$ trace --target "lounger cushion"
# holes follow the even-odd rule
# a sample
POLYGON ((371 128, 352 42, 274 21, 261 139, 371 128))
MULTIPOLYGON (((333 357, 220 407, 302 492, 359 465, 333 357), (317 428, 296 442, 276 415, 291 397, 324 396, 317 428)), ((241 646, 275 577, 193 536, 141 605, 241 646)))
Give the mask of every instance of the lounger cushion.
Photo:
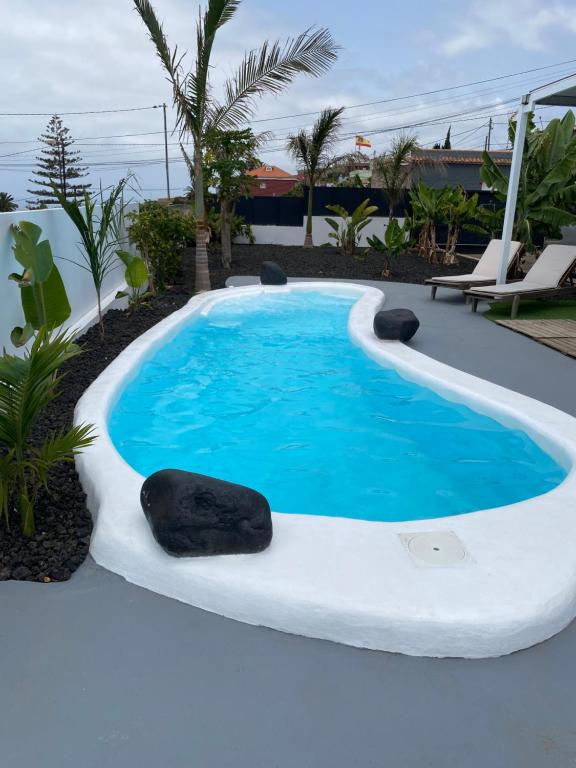
POLYGON ((474 272, 473 273, 458 275, 452 275, 440 277, 430 278, 428 282, 430 283, 437 282, 441 284, 446 283, 453 283, 457 284, 462 283, 469 283, 490 281, 490 280, 494 281, 497 279, 493 276, 488 276, 474 272))
MULTIPOLYGON (((478 263, 473 271, 474 274, 480 274, 489 276, 485 279, 496 279, 499 271, 500 260, 502 251, 502 241, 499 239, 492 239, 489 243, 478 263)), ((515 258, 521 245, 519 241, 511 241, 508 262, 508 267, 515 258)))

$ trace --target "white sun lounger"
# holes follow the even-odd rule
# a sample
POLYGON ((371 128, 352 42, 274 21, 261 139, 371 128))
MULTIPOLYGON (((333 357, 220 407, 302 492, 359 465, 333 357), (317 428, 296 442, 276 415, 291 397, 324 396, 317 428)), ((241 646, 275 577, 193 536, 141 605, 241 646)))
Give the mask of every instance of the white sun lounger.
POLYGON ((572 276, 576 267, 576 246, 559 245, 553 244, 546 247, 535 263, 522 280, 511 284, 496 285, 489 287, 477 287, 469 289, 465 292, 472 302, 472 311, 476 311, 478 303, 481 299, 499 301, 512 299, 511 318, 516 318, 521 298, 542 298, 556 296, 567 296, 571 294, 576 294, 576 287, 573 282, 572 276))
MULTIPOLYGON (((496 284, 502 248, 502 241, 498 239, 492 239, 472 272, 468 274, 434 277, 426 280, 425 284, 431 286, 431 298, 435 299, 437 288, 441 287, 455 289, 463 291, 472 287, 496 284)), ((518 256, 521 245, 518 241, 511 241, 508 264, 508 273, 514 265, 518 256)))

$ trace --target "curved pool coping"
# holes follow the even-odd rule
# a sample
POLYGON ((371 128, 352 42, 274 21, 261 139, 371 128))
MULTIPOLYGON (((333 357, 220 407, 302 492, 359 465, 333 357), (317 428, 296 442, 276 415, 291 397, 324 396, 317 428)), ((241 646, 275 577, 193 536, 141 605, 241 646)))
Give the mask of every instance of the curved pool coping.
POLYGON ((425 656, 487 657, 506 654, 539 643, 563 629, 576 615, 576 419, 548 405, 440 363, 399 342, 379 341, 373 333, 373 315, 384 303, 384 294, 376 288, 351 283, 303 282, 277 287, 259 285, 202 293, 133 342, 106 369, 77 402, 74 423, 93 422, 99 435, 94 445, 76 458, 76 466, 95 522, 90 551, 96 562, 135 584, 226 617, 287 632, 368 648, 425 656), (359 297, 349 315, 349 336, 375 361, 395 368, 405 378, 429 387, 449 400, 464 403, 506 425, 523 429, 569 471, 565 480, 549 493, 513 505, 444 518, 388 523, 319 516, 273 513, 274 536, 271 546, 262 554, 181 559, 168 556, 154 540, 140 507, 139 494, 144 478, 125 462, 112 444, 107 427, 108 415, 125 383, 136 376, 141 363, 195 315, 207 314, 216 303, 233 298, 305 290, 313 290, 359 297), (455 566, 427 566, 412 559, 405 544, 407 538, 419 532, 454 533, 466 549, 466 557, 455 566))

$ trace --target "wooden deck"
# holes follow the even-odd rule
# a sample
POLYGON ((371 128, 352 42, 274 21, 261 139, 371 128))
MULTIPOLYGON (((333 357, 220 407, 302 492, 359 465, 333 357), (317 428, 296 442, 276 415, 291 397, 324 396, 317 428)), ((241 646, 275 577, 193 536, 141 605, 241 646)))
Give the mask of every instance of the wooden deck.
POLYGON ((576 320, 513 320, 498 320, 497 323, 514 331, 530 337, 541 343, 558 351, 565 355, 576 358, 576 320))

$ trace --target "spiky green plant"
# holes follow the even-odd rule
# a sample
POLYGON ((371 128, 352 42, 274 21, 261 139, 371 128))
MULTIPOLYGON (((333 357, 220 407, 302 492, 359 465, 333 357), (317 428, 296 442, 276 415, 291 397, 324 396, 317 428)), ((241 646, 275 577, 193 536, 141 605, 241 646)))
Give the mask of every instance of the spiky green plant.
POLYGON ((288 153, 304 166, 308 188, 307 214, 306 229, 304 247, 313 247, 312 224, 313 198, 314 188, 329 169, 334 161, 331 155, 341 124, 341 117, 344 107, 336 109, 330 108, 323 110, 309 133, 304 128, 295 135, 290 135, 287 144, 288 153))
POLYGON ((81 240, 81 261, 68 260, 90 273, 95 289, 100 330, 103 336, 104 330, 101 300, 103 283, 107 275, 118 266, 117 252, 122 249, 122 231, 124 212, 123 194, 129 179, 124 177, 112 189, 106 197, 101 186, 99 193, 93 197, 85 190, 81 201, 67 199, 57 186, 53 185, 54 194, 58 201, 78 230, 81 240))
POLYGON ((374 160, 374 174, 380 179, 389 207, 389 219, 395 219, 395 212, 405 191, 411 187, 414 166, 421 164, 413 155, 420 146, 416 135, 401 134, 393 138, 391 148, 374 160))
POLYGON ((207 244, 208 236, 206 217, 203 159, 206 139, 208 133, 219 130, 234 130, 242 128, 253 113, 254 100, 268 93, 277 93, 285 89, 299 73, 319 77, 336 58, 337 47, 327 29, 309 30, 285 42, 264 43, 260 48, 246 53, 235 75, 224 84, 224 100, 218 101, 214 96, 210 79, 212 52, 218 31, 233 18, 240 5, 240 0, 208 0, 204 14, 200 13, 197 28, 195 61, 187 73, 183 67, 183 58, 176 47, 170 49, 161 25, 149 0, 134 0, 136 9, 145 25, 172 86, 174 104, 181 136, 192 138, 193 148, 195 215, 197 224, 195 270, 196 274, 195 285, 197 291, 210 290, 207 244))
POLYGON ((44 327, 40 329, 30 348, 22 358, 5 353, 0 358, 0 517, 9 526, 12 511, 19 510, 23 535, 30 536, 35 530, 34 508, 40 486, 48 487, 50 469, 57 463, 73 460, 74 455, 91 444, 95 438, 92 425, 78 425, 71 428, 50 433, 39 447, 30 441, 32 429, 45 408, 56 398, 62 376, 58 371, 66 361, 80 352, 67 331, 53 335, 44 327))

